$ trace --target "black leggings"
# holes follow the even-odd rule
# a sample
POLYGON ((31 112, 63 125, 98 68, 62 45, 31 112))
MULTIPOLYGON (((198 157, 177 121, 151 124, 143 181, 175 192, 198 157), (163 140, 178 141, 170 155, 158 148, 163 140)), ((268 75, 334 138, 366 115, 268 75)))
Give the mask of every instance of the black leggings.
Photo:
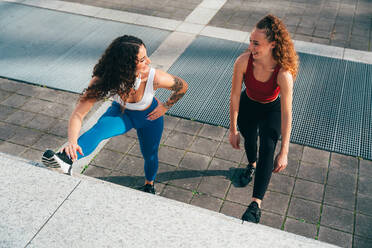
POLYGON ((244 146, 249 163, 257 161, 253 191, 253 197, 257 198, 262 200, 267 189, 272 173, 275 148, 281 132, 281 115, 280 96, 274 101, 269 103, 263 104, 252 100, 247 96, 244 90, 241 95, 239 111, 237 124, 241 133, 244 138, 244 146), (257 160, 257 135, 258 137, 257 128, 259 131, 260 140, 259 157, 258 162, 257 160))

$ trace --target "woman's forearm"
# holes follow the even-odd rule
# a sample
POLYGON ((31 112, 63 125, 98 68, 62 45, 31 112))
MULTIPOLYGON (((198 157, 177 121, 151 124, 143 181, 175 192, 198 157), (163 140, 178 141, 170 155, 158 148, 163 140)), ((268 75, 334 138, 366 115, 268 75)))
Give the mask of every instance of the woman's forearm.
POLYGON ((291 132, 292 124, 292 111, 284 111, 286 112, 282 112, 282 117, 281 115, 282 120, 281 127, 282 138, 281 145, 281 151, 279 151, 283 154, 288 154, 289 150, 289 145, 291 132))
POLYGON ((170 89, 173 91, 170 97, 164 104, 164 106, 168 109, 170 108, 183 97, 186 93, 188 89, 188 84, 182 79, 178 77, 174 76, 173 75, 174 83, 174 84, 172 88, 170 89))

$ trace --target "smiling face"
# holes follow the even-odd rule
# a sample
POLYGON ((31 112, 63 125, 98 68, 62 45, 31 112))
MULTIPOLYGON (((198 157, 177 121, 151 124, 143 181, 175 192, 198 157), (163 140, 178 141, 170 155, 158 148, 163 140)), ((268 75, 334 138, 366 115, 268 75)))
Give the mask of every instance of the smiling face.
POLYGON ((264 29, 260 29, 254 28, 251 34, 250 38, 250 42, 249 49, 255 59, 259 59, 268 56, 272 56, 272 50, 275 46, 275 42, 269 42, 266 37, 265 31, 264 29))
POLYGON ((138 52, 137 57, 137 59, 136 74, 143 73, 145 72, 148 66, 151 62, 151 61, 147 55, 147 51, 144 45, 141 45, 138 52))

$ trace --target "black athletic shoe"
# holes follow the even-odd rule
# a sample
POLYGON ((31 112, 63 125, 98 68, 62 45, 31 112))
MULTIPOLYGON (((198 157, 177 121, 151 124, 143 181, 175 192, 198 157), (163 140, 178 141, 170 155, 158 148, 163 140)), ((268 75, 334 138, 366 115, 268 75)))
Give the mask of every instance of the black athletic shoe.
POLYGON ((245 221, 256 223, 259 223, 261 215, 261 211, 259 207, 258 208, 258 203, 254 201, 252 201, 245 212, 242 217, 242 220, 245 221))
POLYGON ((248 164, 246 168, 243 173, 240 174, 239 179, 239 183, 241 187, 244 187, 250 183, 252 179, 255 172, 255 168, 252 164, 248 164))
POLYGON ((142 186, 139 188, 139 189, 144 192, 154 194, 156 193, 155 189, 153 184, 146 184, 142 186))
POLYGON ((51 150, 46 150, 43 155, 42 157, 42 161, 45 166, 49 167, 56 168, 60 167, 65 174, 71 175, 72 166, 73 162, 67 155, 65 152, 61 153, 61 152, 56 153, 51 150))

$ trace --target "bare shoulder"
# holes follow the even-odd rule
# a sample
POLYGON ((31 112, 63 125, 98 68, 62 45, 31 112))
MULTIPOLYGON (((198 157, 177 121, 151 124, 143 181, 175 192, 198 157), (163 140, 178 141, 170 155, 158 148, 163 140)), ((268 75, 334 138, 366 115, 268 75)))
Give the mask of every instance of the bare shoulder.
POLYGON ((278 73, 278 85, 282 87, 285 86, 289 86, 290 88, 293 84, 293 79, 292 75, 289 71, 284 69, 285 68, 281 68, 278 73))
POLYGON ((100 82, 101 78, 97 76, 93 76, 89 83, 89 86, 91 86, 95 84, 100 82))
POLYGON ((248 60, 250 56, 250 51, 249 51, 242 53, 236 60, 234 66, 237 70, 238 69, 245 71, 246 68, 248 63, 248 60))
POLYGON ((179 77, 168 73, 158 69, 157 68, 155 72, 154 83, 154 89, 160 88, 164 88, 173 90, 174 86, 176 85, 179 87, 183 87, 183 85, 186 85, 186 82, 182 79, 179 77))

